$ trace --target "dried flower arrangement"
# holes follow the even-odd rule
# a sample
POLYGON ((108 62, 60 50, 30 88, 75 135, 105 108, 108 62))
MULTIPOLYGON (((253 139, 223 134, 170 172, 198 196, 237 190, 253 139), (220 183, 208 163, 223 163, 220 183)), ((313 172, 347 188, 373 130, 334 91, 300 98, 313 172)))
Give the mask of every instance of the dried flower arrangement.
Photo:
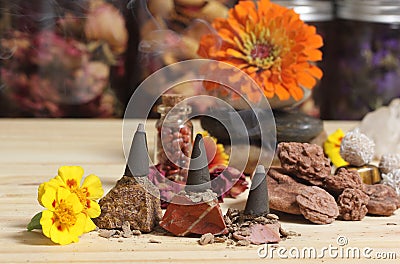
POLYGON ((109 82, 110 66, 120 64, 122 59, 121 54, 126 50, 128 37, 124 19, 116 7, 102 0, 91 0, 78 2, 62 1, 47 2, 43 5, 49 8, 44 10, 36 3, 30 3, 23 1, 10 5, 8 12, 12 19, 9 27, 3 31, 0 40, 0 48, 2 52, 0 77, 7 90, 8 98, 13 103, 18 114, 29 116, 46 117, 80 116, 95 117, 107 117, 115 114, 115 106, 117 102, 110 92, 109 82))

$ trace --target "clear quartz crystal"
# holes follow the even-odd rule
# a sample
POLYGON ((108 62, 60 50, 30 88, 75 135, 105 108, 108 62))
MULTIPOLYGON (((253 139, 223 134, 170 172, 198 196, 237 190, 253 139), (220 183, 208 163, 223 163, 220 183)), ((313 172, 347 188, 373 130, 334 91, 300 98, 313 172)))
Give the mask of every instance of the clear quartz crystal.
POLYGON ((366 115, 363 119, 360 125, 360 131, 365 134, 372 139, 375 143, 375 154, 377 158, 381 157, 383 154, 387 153, 400 154, 400 99, 394 99, 388 107, 382 107, 373 112, 366 115))

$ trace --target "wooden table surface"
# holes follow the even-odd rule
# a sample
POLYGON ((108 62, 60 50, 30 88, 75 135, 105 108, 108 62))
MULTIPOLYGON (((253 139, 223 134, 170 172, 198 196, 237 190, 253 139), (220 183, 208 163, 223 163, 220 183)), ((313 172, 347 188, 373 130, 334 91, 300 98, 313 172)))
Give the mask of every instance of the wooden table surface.
MULTIPOLYGON (((97 174, 101 179, 106 193, 122 175, 125 165, 125 161, 122 149, 122 120, 107 120, 81 119, 77 120, 39 119, 0 119, 0 235, 0 262, 10 263, 17 262, 45 262, 49 263, 64 262, 112 262, 203 263, 243 263, 256 261, 268 263, 270 255, 264 260, 257 255, 258 246, 239 247, 216 244, 201 246, 197 244, 197 238, 180 238, 165 236, 144 235, 127 239, 105 239, 98 236, 97 231, 83 235, 78 243, 62 246, 55 245, 39 232, 26 232, 26 226, 32 216, 43 209, 37 202, 37 186, 53 177, 61 165, 81 165, 85 170, 85 175, 92 173, 97 174), (161 241, 161 243, 148 243, 151 238, 161 241)), ((301 236, 282 241, 279 245, 284 255, 289 256, 288 251, 296 247, 300 250, 306 247, 313 247, 320 252, 325 247, 337 247, 342 250, 351 247, 357 247, 362 250, 367 247, 372 249, 371 256, 377 256, 376 252, 397 253, 397 262, 400 257, 400 210, 390 217, 367 217, 361 222, 336 221, 329 225, 313 225, 299 217, 280 215, 284 229, 300 232, 301 236), (337 243, 338 236, 344 236, 348 241, 347 246, 339 247, 337 243)), ((343 258, 334 259, 334 250, 331 258, 327 251, 323 259, 281 259, 275 251, 274 261, 317 263, 342 262, 343 258)), ((335 122, 326 122, 325 126, 328 133, 332 132, 339 127, 345 130, 354 127, 357 123, 335 122)), ((237 199, 227 199, 223 205, 224 210, 228 207, 244 208, 246 193, 237 199)), ((154 122, 150 122, 145 126, 148 132, 149 148, 152 149, 154 136, 154 122)), ((360 263, 358 259, 350 258, 349 262, 360 263)), ((364 260, 363 263, 376 261, 376 259, 364 260)), ((198 123, 194 128, 199 129, 198 123)))

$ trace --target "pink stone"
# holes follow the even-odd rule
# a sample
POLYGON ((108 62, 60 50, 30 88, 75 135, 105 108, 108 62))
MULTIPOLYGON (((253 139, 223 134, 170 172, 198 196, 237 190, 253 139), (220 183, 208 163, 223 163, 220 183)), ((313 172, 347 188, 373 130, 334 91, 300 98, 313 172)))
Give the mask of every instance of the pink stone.
POLYGON ((276 243, 280 241, 280 237, 279 226, 278 224, 268 224, 264 225, 260 224, 255 224, 250 227, 250 230, 251 234, 249 238, 250 242, 257 245, 259 244, 270 243, 276 243))
POLYGON ((247 228, 245 232, 241 231, 238 231, 233 234, 233 237, 239 240, 246 240, 253 244, 257 245, 267 243, 277 243, 281 241, 280 236, 279 227, 280 227, 279 223, 275 223, 277 224, 253 224, 247 228), (247 236, 242 234, 247 233, 247 236))
POLYGON ((181 195, 176 195, 168 206, 166 211, 160 223, 160 226, 177 236, 185 236, 189 234, 203 234, 210 233, 215 235, 218 234, 223 234, 227 233, 227 230, 217 198, 205 203, 197 204, 191 201, 187 196, 181 195))

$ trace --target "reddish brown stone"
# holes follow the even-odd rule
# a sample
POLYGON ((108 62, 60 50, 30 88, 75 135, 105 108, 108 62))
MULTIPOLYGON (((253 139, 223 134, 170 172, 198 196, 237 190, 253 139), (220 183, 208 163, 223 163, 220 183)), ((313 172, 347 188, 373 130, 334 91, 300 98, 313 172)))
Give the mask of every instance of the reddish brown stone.
POLYGON ((293 142, 282 142, 278 144, 277 151, 282 167, 286 172, 304 180, 314 185, 318 186, 322 186, 325 178, 330 175, 331 169, 330 162, 324 155, 323 149, 319 146, 314 144, 303 143, 293 142))
POLYGON ((368 195, 370 199, 367 205, 368 213, 369 214, 385 216, 389 216, 393 214, 396 209, 400 208, 400 198, 392 187, 386 185, 380 184, 371 185, 365 184, 364 187, 365 187, 364 192, 368 195))
POLYGON ((337 170, 335 175, 329 175, 329 176, 325 178, 324 187, 324 189, 328 190, 332 194, 337 197, 346 189, 357 189, 362 191, 364 187, 363 188, 363 183, 361 178, 358 172, 354 170, 349 170, 343 167, 342 167, 337 170))
POLYGON ((339 212, 343 220, 354 221, 358 221, 363 219, 368 212, 367 207, 369 200, 369 196, 362 191, 358 189, 354 189, 346 188, 339 197, 337 202, 339 208, 339 212))
POLYGON ((276 243, 280 242, 280 223, 268 224, 263 224, 255 223, 257 224, 252 224, 248 227, 240 231, 236 231, 232 236, 238 240, 246 240, 253 244, 258 245, 266 243, 276 243))
POLYGON ((296 182, 293 178, 285 174, 282 168, 272 167, 268 172, 267 178, 269 197, 269 204, 270 208, 276 210, 292 214, 301 214, 299 206, 297 202, 296 198, 306 186, 306 185, 296 182))
POLYGON ((296 198, 300 208, 300 210, 304 217, 314 223, 319 224, 327 224, 332 223, 339 214, 339 210, 334 197, 324 190, 316 186, 309 186, 304 188, 300 194, 296 198))
POLYGON ((217 198, 207 201, 209 202, 197 203, 193 202, 187 195, 178 194, 173 198, 166 211, 160 223, 160 226, 177 236, 185 236, 189 234, 203 234, 210 233, 215 235, 218 234, 223 234, 227 233, 227 230, 217 198))

